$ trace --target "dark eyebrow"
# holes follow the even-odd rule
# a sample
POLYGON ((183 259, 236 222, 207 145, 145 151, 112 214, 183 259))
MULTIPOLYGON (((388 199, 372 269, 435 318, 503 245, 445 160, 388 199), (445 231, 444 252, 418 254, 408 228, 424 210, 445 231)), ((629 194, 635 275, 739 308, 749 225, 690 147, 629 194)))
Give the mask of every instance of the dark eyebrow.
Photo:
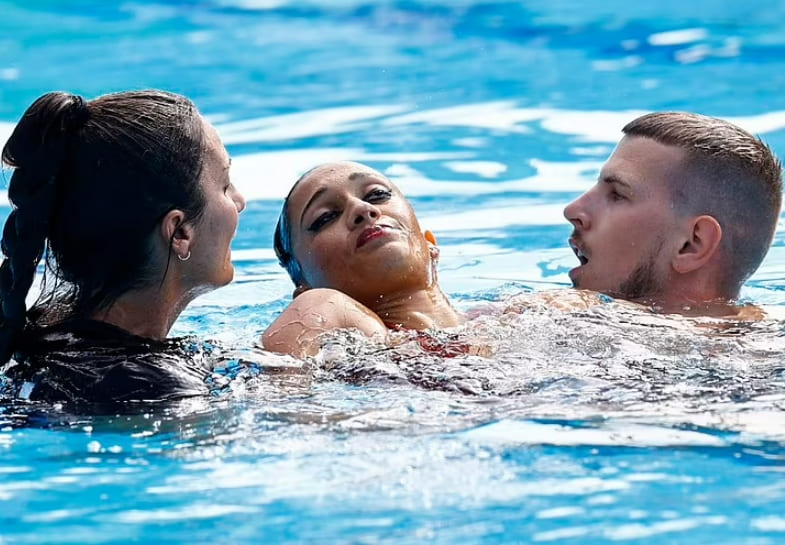
POLYGON ((389 180, 388 180, 382 175, 378 173, 368 172, 354 172, 349 175, 347 179, 350 181, 355 181, 359 180, 361 182, 365 181, 373 183, 378 183, 386 186, 390 184, 389 180))
POLYGON ((606 183, 611 184, 615 184, 620 185, 628 189, 631 189, 631 185, 626 182, 615 176, 611 175, 603 175, 600 177, 600 181, 606 183))
POLYGON ((373 183, 381 185, 390 188, 390 182, 386 178, 381 175, 378 175, 374 173, 364 172, 354 172, 348 176, 348 180, 353 182, 358 180, 361 182, 365 182, 369 185, 373 183))
POLYGON ((327 191, 327 187, 322 187, 315 192, 309 200, 303 210, 300 220, 300 224, 301 226, 305 215, 308 210, 313 204, 317 199, 317 198, 323 194, 327 191))

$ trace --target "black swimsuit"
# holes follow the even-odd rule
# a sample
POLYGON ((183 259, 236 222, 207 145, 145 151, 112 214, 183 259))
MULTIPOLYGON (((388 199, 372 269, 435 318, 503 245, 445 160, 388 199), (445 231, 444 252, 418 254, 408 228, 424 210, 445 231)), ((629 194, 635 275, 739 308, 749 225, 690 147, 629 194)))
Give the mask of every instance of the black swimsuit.
POLYGON ((205 351, 191 339, 184 338, 161 341, 138 336, 105 322, 75 318, 50 326, 25 331, 17 346, 15 359, 7 364, 4 371, 4 388, 6 396, 34 401, 62 402, 105 402, 151 400, 166 400, 208 394, 205 379, 209 374, 208 366, 198 361, 205 351))

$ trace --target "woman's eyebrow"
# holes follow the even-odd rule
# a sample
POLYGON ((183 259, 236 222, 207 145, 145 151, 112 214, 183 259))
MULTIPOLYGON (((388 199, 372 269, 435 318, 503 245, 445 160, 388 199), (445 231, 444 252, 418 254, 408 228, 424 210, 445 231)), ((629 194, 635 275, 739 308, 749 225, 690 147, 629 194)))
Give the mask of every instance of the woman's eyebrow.
POLYGON ((350 174, 347 179, 352 182, 356 181, 368 183, 377 183, 382 185, 387 186, 392 183, 382 175, 377 173, 361 172, 355 172, 350 174))
POLYGON ((309 200, 304 208, 299 221, 301 225, 305 215, 309 208, 313 205, 317 198, 323 194, 327 191, 327 187, 322 187, 315 192, 309 200))

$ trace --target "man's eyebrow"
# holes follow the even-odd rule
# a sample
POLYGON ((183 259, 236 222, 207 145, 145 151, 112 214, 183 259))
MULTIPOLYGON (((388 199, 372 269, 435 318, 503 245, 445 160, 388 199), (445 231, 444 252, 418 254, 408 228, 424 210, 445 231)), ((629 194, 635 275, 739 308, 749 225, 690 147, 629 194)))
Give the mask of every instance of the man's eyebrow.
POLYGON ((630 184, 617 177, 613 175, 601 175, 599 179, 602 183, 615 184, 620 185, 626 188, 631 189, 630 184))
POLYGON ((327 187, 322 187, 315 192, 309 200, 304 208, 300 218, 300 224, 302 224, 305 215, 308 210, 313 204, 317 199, 317 198, 323 194, 327 191, 327 187))

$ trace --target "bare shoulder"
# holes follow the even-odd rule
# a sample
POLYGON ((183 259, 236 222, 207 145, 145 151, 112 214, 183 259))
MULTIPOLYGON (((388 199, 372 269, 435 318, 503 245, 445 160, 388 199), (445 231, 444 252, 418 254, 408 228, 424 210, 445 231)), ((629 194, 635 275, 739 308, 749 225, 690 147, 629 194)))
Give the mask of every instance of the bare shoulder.
POLYGON ((521 294, 510 298, 505 303, 504 313, 519 313, 535 309, 553 309, 565 312, 588 309, 602 304, 611 299, 597 292, 585 290, 567 289, 561 289, 521 294))
POLYGON ((387 329, 377 315, 355 300, 343 293, 332 289, 311 289, 297 296, 262 335, 262 344, 266 350, 289 354, 299 357, 316 354, 320 347, 319 336, 328 331, 339 329, 355 329, 370 337, 378 335, 386 336, 387 329))

